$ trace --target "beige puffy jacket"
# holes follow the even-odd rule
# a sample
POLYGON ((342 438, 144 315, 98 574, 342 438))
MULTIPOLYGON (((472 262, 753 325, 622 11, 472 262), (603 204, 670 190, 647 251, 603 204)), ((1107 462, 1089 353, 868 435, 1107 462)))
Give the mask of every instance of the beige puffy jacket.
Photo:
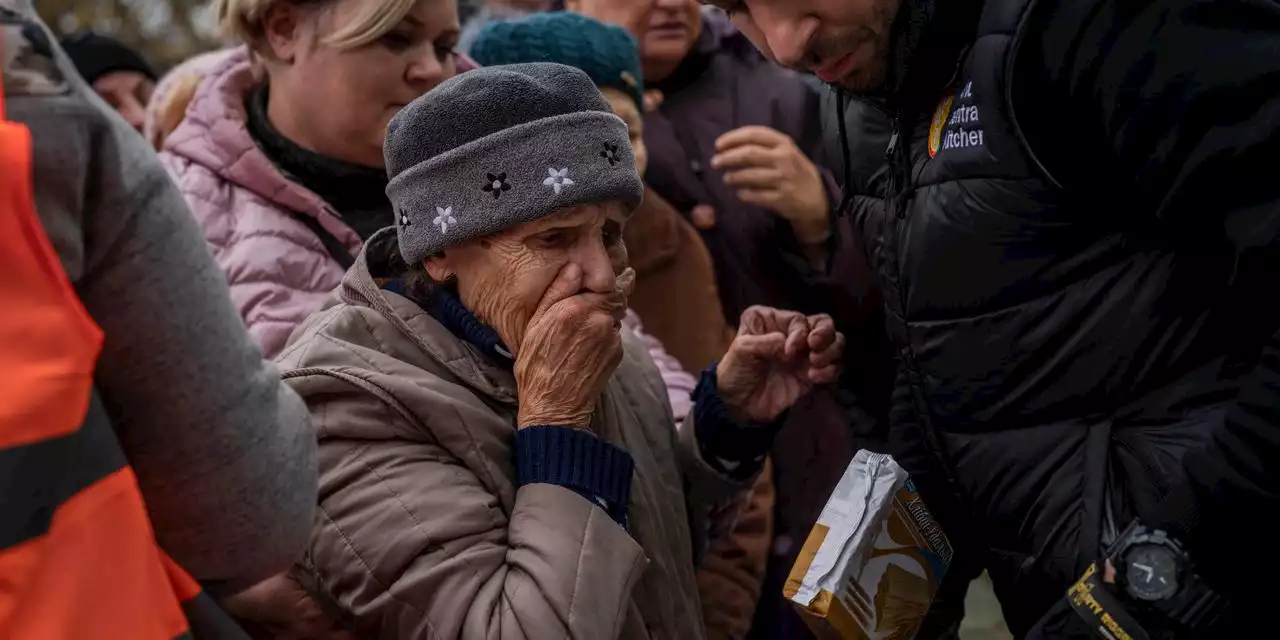
POLYGON ((567 488, 542 484, 516 487, 513 450, 517 405, 513 376, 448 331, 411 300, 378 288, 362 254, 326 305, 299 328, 279 360, 291 385, 308 403, 319 438, 320 474, 319 509, 305 568, 324 599, 331 601, 360 633, 379 638, 455 638, 702 639, 704 630, 694 575, 694 554, 704 549, 710 533, 726 530, 754 479, 738 484, 718 474, 698 456, 692 423, 677 437, 661 377, 642 345, 624 329, 625 356, 598 403, 592 426, 594 433, 631 453, 635 463, 627 530, 617 525, 602 509, 567 488))

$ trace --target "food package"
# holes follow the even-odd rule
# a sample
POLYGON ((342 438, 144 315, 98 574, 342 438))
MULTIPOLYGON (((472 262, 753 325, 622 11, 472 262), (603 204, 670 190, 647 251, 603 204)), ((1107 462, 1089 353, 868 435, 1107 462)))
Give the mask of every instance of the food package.
POLYGON ((954 552, 942 529, 937 525, 907 474, 890 456, 861 450, 850 463, 808 537, 785 584, 784 596, 796 604, 807 624, 821 640, 906 640, 914 637, 951 562, 954 552))

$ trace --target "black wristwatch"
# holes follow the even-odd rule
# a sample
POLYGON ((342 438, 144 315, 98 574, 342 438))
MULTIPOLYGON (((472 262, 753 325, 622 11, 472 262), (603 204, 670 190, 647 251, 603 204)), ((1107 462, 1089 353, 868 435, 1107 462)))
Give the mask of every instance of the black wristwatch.
POLYGON ((1116 582, 1124 598, 1131 605, 1158 615, 1176 626, 1189 631, 1198 631, 1211 627, 1226 607, 1226 600, 1211 590, 1195 573, 1188 555, 1179 542, 1162 530, 1147 528, 1135 519, 1119 536, 1108 552, 1108 557, 1116 571, 1116 582))

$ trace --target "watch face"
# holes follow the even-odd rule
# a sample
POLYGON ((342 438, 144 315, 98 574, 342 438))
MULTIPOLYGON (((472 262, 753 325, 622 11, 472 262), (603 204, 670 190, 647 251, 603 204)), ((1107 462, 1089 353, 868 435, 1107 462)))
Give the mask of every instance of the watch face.
POLYGON ((1125 554, 1125 579, 1127 590, 1133 597, 1148 601, 1159 601, 1170 597, 1178 591, 1177 577, 1178 561, 1173 551, 1164 546, 1152 544, 1142 544, 1134 547, 1125 554))

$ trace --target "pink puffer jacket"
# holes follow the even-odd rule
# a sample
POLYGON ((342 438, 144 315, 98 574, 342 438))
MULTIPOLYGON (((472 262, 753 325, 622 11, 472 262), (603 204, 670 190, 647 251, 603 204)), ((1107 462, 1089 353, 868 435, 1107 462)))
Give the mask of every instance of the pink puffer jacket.
POLYGON ((285 177, 254 143, 246 127, 245 97, 254 84, 247 50, 241 47, 214 66, 202 80, 181 124, 167 137, 160 155, 185 196, 229 282, 232 297, 252 335, 257 339, 266 357, 273 357, 284 345, 295 326, 321 306, 325 296, 341 282, 343 270, 301 218, 312 218, 356 255, 362 240, 321 197, 285 177))

